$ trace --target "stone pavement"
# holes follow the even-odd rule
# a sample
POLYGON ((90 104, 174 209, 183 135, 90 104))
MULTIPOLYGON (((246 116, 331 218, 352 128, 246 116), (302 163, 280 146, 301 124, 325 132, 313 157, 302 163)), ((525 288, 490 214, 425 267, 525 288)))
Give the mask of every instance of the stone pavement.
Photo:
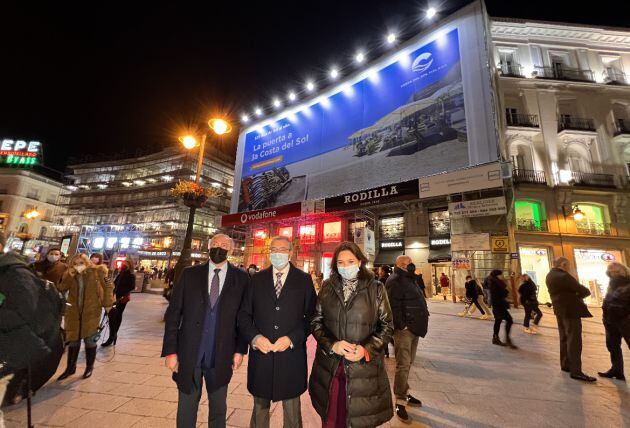
MULTIPOLYGON (((421 342, 409 382, 414 392, 425 403, 423 408, 410 410, 415 422, 411 426, 468 427, 613 427, 630 426, 630 391, 624 382, 600 380, 593 386, 572 380, 559 369, 556 325, 550 310, 545 307, 540 336, 525 335, 518 324, 513 327, 513 340, 521 349, 512 350, 491 346, 492 322, 456 317, 462 306, 448 302, 431 301, 431 314, 428 337, 421 342)), ((161 320, 167 302, 160 296, 144 294, 133 296, 126 310, 116 351, 100 350, 94 376, 82 381, 83 359, 75 376, 61 383, 52 381, 39 391, 34 399, 34 421, 36 426, 101 427, 175 427, 177 391, 160 356, 163 324, 161 320)), ((583 370, 590 374, 607 369, 609 364, 599 312, 594 310, 596 317, 585 321, 583 370)), ((228 389, 228 426, 247 427, 253 402, 246 389, 246 367, 242 366, 234 376, 228 389)), ((26 407, 22 404, 6 409, 7 427, 26 427, 26 407)), ((309 396, 302 396, 304 427, 320 427, 321 423, 311 406, 309 396)), ((272 406, 272 427, 282 427, 282 410, 278 404, 272 406)), ((207 426, 207 406, 204 394, 199 412, 199 426, 207 426)), ((393 379, 394 358, 387 360, 388 372, 393 379)), ((512 310, 516 322, 522 321, 523 311, 512 310)), ((404 426, 395 418, 385 426, 404 426)), ((65 368, 65 356, 58 373, 65 368)))

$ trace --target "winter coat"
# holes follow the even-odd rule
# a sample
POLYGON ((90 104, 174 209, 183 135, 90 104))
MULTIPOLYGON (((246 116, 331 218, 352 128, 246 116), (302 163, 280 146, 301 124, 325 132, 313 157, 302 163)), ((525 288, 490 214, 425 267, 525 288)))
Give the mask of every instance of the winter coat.
POLYGON ((135 277, 133 273, 128 269, 124 269, 117 275, 114 281, 114 290, 115 296, 117 300, 131 293, 135 288, 135 277))
POLYGON ((479 287, 476 281, 472 279, 471 280, 466 282, 465 284, 466 296, 467 298, 473 300, 471 301, 476 301, 479 295, 479 287))
POLYGON ((603 304, 603 317, 604 323, 615 324, 620 323, 630 317, 630 278, 626 277, 615 277, 610 280, 605 298, 603 304))
POLYGON ((393 274, 388 279, 386 285, 389 300, 391 307, 395 329, 402 330, 407 328, 415 335, 423 337, 427 334, 429 313, 426 301, 421 289, 418 287, 413 274, 396 267, 393 274))
POLYGON ((72 269, 68 269, 58 287, 59 291, 64 292, 68 291, 67 302, 71 305, 66 308, 64 326, 66 334, 66 341, 70 342, 88 338, 96 333, 102 316, 102 308, 110 309, 113 303, 111 284, 105 278, 107 271, 106 266, 90 266, 81 274, 72 269), (79 290, 78 275, 82 276, 84 289, 82 307, 79 307, 79 290))
POLYGON ((42 278, 51 282, 56 285, 57 285, 61 282, 63 275, 68 268, 66 264, 60 261, 53 263, 50 262, 46 259, 41 260, 41 261, 34 263, 33 267, 37 274, 42 278))
POLYGON ((294 347, 281 352, 270 352, 265 354, 250 347, 248 366, 248 390, 253 396, 278 401, 295 398, 307 390, 307 360, 306 341, 310 333, 310 321, 314 311, 316 296, 311 277, 291 264, 279 297, 276 297, 272 267, 263 270, 252 277, 238 317, 239 331, 250 345, 256 336, 262 335, 274 344, 280 337, 287 336, 294 347))
POLYGON ((538 305, 537 294, 537 287, 533 280, 529 279, 523 282, 520 286, 518 290, 520 298, 521 304, 534 305, 538 305))
POLYGON ((546 277, 546 283, 548 291, 552 301, 554 312, 558 317, 567 318, 579 318, 592 317, 583 299, 591 294, 588 288, 583 286, 569 273, 563 270, 556 268, 552 268, 546 277))
POLYGON ((509 293, 507 289, 507 284, 501 279, 495 276, 489 276, 488 279, 489 287, 492 301, 493 309, 509 309, 509 304, 507 300, 509 293))
POLYGON ((356 289, 345 304, 343 299, 342 280, 338 274, 333 273, 330 279, 326 280, 318 296, 315 314, 311 323, 312 333, 318 344, 309 383, 309 392, 313 406, 323 420, 327 418, 331 382, 340 363, 344 364, 346 380, 348 427, 375 427, 384 423, 393 417, 393 406, 389 382, 383 361, 383 353, 392 336, 393 326, 391 310, 384 285, 371 277, 359 280, 356 289), (363 359, 358 362, 350 362, 332 352, 332 345, 341 340, 362 345, 368 351, 370 358, 369 362, 363 359))

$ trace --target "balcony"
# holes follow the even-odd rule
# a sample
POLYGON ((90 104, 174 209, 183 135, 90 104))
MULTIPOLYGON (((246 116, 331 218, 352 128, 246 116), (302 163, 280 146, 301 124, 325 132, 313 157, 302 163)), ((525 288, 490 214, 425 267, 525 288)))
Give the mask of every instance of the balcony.
POLYGON ((614 130, 613 135, 616 137, 620 135, 630 135, 630 121, 625 119, 617 119, 614 123, 614 130))
POLYGON ((508 77, 524 77, 522 70, 522 67, 518 64, 498 64, 498 70, 501 76, 508 77))
POLYGON ((593 119, 587 118, 580 118, 569 116, 561 116, 558 120, 558 132, 567 131, 565 130, 576 131, 591 132, 595 132, 595 127, 593 119))
POLYGON ((517 231, 526 232, 547 232, 548 230, 546 221, 534 220, 535 219, 516 218, 516 227, 517 231))
POLYGON ((593 72, 590 70, 585 70, 567 67, 549 67, 535 66, 534 76, 538 78, 545 79, 590 82, 594 82, 593 72))
POLYGON ((506 113, 507 126, 522 127, 535 128, 539 128, 538 115, 518 114, 510 113, 506 113))
POLYGON ((608 69, 603 72, 604 81, 606 84, 619 85, 628 85, 629 83, 626 77, 625 73, 617 70, 608 69))
POLYGON ((539 184, 546 185, 547 181, 545 171, 531 170, 514 168, 512 175, 513 182, 517 184, 522 183, 539 184))
POLYGON ((611 224, 607 223, 580 222, 575 222, 576 228, 578 234, 582 234, 602 236, 612 236, 612 231, 611 224))
POLYGON ((616 188, 614 175, 608 174, 588 173, 576 171, 561 171, 559 177, 559 183, 575 186, 599 187, 606 188, 616 188))

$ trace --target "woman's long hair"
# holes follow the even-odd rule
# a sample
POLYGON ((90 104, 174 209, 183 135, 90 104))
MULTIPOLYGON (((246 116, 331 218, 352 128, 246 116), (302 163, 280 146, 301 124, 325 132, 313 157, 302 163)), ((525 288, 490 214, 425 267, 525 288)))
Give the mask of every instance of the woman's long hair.
POLYGON ((359 272, 357 276, 359 280, 368 280, 373 278, 373 275, 366 266, 368 260, 359 247, 354 242, 344 241, 335 248, 331 264, 331 273, 339 279, 341 278, 337 266, 338 256, 343 251, 350 251, 360 262, 359 272))

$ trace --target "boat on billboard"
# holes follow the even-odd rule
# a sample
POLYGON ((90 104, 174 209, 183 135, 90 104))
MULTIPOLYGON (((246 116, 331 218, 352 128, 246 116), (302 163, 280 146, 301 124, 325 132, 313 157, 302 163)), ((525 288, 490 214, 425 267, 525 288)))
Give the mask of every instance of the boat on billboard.
POLYGON ((460 56, 460 41, 458 29, 454 28, 411 52, 399 55, 396 61, 382 68, 367 72, 364 78, 351 85, 341 86, 338 92, 266 126, 252 129, 244 135, 241 150, 243 158, 239 194, 238 211, 249 211, 356 191, 469 166, 468 141, 460 56))

